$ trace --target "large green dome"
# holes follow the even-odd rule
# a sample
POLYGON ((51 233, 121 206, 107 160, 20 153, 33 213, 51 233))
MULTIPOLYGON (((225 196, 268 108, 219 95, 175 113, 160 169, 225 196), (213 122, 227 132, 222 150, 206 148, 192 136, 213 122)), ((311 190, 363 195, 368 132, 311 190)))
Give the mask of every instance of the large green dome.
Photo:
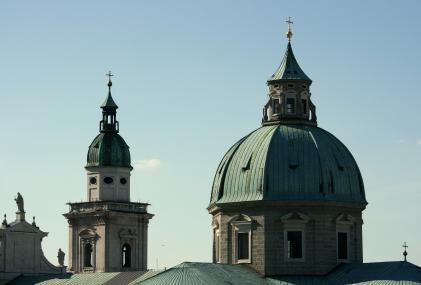
POLYGON ((124 140, 118 133, 112 132, 105 132, 99 134, 93 141, 89 147, 87 158, 87 163, 86 167, 118 166, 123 167, 131 167, 131 161, 130 156, 129 147, 124 140))
POLYGON ((366 203, 363 181, 358 166, 352 155, 348 150, 338 139, 328 132, 320 128, 303 124, 291 125, 276 124, 261 127, 234 144, 225 155, 219 165, 214 180, 210 204, 266 200, 276 201, 283 200, 313 200, 366 203))

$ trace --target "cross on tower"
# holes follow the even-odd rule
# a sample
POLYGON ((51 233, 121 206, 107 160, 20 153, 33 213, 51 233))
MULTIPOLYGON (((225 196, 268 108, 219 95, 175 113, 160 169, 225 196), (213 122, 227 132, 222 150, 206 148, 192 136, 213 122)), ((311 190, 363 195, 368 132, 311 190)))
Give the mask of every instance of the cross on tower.
POLYGON ((407 261, 407 256, 408 254, 406 250, 408 247, 405 241, 403 246, 402 246, 404 249, 403 256, 404 254, 404 261, 407 261))
POLYGON ((290 40, 291 42, 291 39, 293 35, 291 25, 294 23, 291 20, 291 19, 290 15, 286 21, 285 21, 288 25, 288 32, 286 34, 289 42, 290 40))
POLYGON ((108 79, 108 84, 109 90, 111 88, 112 84, 111 77, 114 76, 111 72, 110 70, 107 74, 106 72, 106 76, 108 76, 109 81, 108 79))
POLYGON ((109 78, 110 81, 111 79, 111 77, 114 76, 111 72, 110 70, 107 74, 106 72, 106 76, 110 77, 109 78))

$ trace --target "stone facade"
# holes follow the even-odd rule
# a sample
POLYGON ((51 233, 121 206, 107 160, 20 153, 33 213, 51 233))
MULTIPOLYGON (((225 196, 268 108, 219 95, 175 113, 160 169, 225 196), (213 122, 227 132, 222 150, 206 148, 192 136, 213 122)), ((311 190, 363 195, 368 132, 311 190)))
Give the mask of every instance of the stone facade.
POLYGON ((235 221, 241 221, 245 223, 249 223, 251 228, 250 259, 246 264, 265 276, 275 275, 323 275, 329 272, 338 264, 343 262, 358 263, 362 262, 363 257, 362 248, 362 220, 361 213, 365 206, 358 204, 331 202, 292 202, 286 201, 270 202, 262 201, 230 204, 220 204, 208 209, 213 216, 214 240, 213 262, 233 264, 242 263, 237 260, 235 221), (286 234, 290 231, 302 231, 302 259, 288 259, 287 247, 286 234), (337 231, 347 233, 348 251, 346 260, 338 259, 337 231))
POLYGON ((148 223, 152 215, 146 212, 147 204, 139 203, 96 202, 86 202, 84 203, 74 203, 70 204, 71 210, 65 215, 69 223, 69 270, 76 272, 108 272, 131 271, 141 271, 147 269, 147 243, 148 223), (129 247, 129 264, 123 264, 123 248, 125 245, 129 247), (92 246, 90 262, 87 265, 86 258, 86 247, 88 243, 92 246))
POLYGON ((65 268, 55 266, 46 259, 43 253, 41 244, 44 237, 45 237, 49 234, 41 230, 36 226, 35 221, 31 224, 25 221, 25 212, 18 212, 16 214, 16 220, 9 224, 5 217, 0 228, 0 279, 11 279, 21 274, 28 275, 51 274, 61 274, 65 272, 65 268))

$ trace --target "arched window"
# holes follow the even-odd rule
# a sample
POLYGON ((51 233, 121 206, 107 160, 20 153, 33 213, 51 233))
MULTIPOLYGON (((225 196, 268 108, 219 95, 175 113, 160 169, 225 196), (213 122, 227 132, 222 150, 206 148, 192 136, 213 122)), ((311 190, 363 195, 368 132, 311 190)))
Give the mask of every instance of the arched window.
POLYGON ((125 243, 122 247, 122 266, 123 268, 127 268, 131 266, 131 249, 130 245, 126 244, 125 243))
POLYGON ((92 267, 92 253, 93 249, 91 243, 86 243, 84 247, 84 267, 92 267))

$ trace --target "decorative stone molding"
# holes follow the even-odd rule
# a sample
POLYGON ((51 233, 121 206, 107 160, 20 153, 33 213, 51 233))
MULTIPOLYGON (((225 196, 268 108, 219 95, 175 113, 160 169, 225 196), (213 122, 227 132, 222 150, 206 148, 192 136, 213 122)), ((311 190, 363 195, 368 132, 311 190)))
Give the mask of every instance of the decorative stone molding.
POLYGON ((246 215, 242 214, 238 214, 238 215, 233 216, 228 222, 232 224, 234 222, 252 222, 252 218, 246 215))
POLYGON ((336 217, 335 221, 337 225, 353 225, 356 221, 356 219, 351 215, 346 213, 342 213, 336 217))
POLYGON ((137 238, 137 234, 135 229, 128 228, 126 229, 121 229, 119 232, 119 236, 122 240, 124 238, 127 239, 133 239, 137 238))
POLYGON ((286 224, 306 224, 310 219, 307 215, 297 212, 291 212, 285 215, 280 218, 283 223, 286 224))
POLYGON ((88 240, 91 239, 95 240, 97 237, 98 236, 94 228, 88 228, 83 230, 79 233, 79 237, 84 240, 88 240))

